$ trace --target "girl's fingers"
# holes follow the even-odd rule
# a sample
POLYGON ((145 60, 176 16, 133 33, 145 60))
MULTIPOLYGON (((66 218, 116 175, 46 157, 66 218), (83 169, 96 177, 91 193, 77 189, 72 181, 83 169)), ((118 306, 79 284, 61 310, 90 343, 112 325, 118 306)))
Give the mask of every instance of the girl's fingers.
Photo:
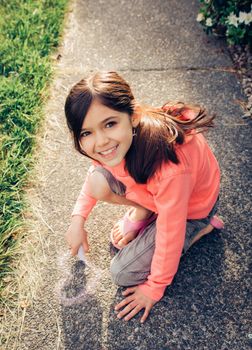
MULTIPOLYGON (((137 309, 135 308, 140 307, 135 303, 137 302, 134 301, 130 302, 127 306, 123 308, 123 310, 118 313, 117 317, 120 318, 124 317, 124 316, 128 314, 134 312, 131 310, 137 309)), ((130 316, 132 317, 128 318, 129 319, 134 316, 130 316)), ((128 317, 126 316, 125 320, 128 317)))
POLYGON ((85 242, 83 242, 82 245, 85 253, 88 253, 89 251, 89 245, 87 241, 85 242))
POLYGON ((150 310, 146 308, 145 309, 144 313, 140 321, 142 323, 144 323, 148 316, 150 312, 150 310))
POLYGON ((115 311, 122 309, 118 314, 117 317, 120 319, 124 317, 124 320, 127 321, 129 320, 137 314, 143 309, 144 309, 144 311, 143 315, 140 320, 141 324, 145 322, 149 314, 151 309, 154 305, 156 302, 150 298, 146 297, 139 291, 137 286, 133 287, 131 287, 126 289, 123 293, 124 296, 126 296, 124 300, 122 300, 119 304, 115 306, 115 311))
POLYGON ((128 321, 136 315, 143 307, 139 305, 137 305, 127 314, 129 315, 125 316, 124 320, 127 321, 128 321))
POLYGON ((73 247, 69 250, 71 251, 71 255, 73 256, 77 255, 79 247, 76 248, 75 246, 73 249, 73 247))
POLYGON ((130 296, 126 298, 121 301, 120 303, 115 306, 115 309, 116 311, 127 305, 134 300, 134 297, 130 296))
POLYGON ((131 287, 129 288, 128 288, 124 291, 122 292, 123 296, 126 296, 135 292, 137 288, 138 287, 131 287))
POLYGON ((84 237, 82 244, 83 248, 85 252, 89 252, 89 244, 87 238, 87 237, 85 234, 84 237))
MULTIPOLYGON (((85 253, 89 252, 89 244, 87 240, 87 237, 84 236, 82 243, 83 248, 85 253)), ((70 249, 72 257, 73 256, 77 255, 79 250, 80 246, 74 246, 76 247, 71 247, 70 249)))

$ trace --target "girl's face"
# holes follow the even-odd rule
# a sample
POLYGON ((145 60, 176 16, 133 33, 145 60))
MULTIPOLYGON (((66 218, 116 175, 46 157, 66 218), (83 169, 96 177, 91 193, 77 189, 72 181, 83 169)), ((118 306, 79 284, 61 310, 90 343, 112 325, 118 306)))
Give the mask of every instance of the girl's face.
POLYGON ((85 118, 82 127, 80 142, 83 151, 90 157, 105 165, 112 167, 116 166, 123 160, 131 145, 133 136, 132 135, 132 127, 137 125, 136 119, 133 118, 131 122, 131 117, 126 113, 117 111, 106 106, 97 100, 94 100, 91 105, 85 118))

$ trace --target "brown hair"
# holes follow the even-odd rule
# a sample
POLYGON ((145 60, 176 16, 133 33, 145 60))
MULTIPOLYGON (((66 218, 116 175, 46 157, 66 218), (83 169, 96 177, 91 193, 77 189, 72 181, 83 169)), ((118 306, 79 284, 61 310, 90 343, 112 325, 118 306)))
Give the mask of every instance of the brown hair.
MULTIPOLYGON (((131 146, 125 157, 127 170, 137 183, 146 183, 148 179, 152 177, 156 170, 161 166, 162 162, 172 162, 178 165, 179 161, 176 154, 175 145, 184 143, 185 136, 193 130, 200 133, 213 125, 214 116, 207 115, 205 109, 195 105, 191 105, 180 102, 169 102, 160 108, 154 108, 141 106, 141 117, 140 122, 136 129, 136 135, 133 139, 131 146), (189 116, 193 111, 193 117, 189 116)), ((93 100, 96 99, 106 106, 117 111, 128 113, 131 117, 135 110, 136 103, 130 87, 126 81, 115 72, 98 72, 86 79, 83 79, 71 89, 65 103, 65 112, 68 126, 73 135, 75 147, 81 154, 88 156, 81 148, 80 143, 80 137, 82 125, 89 108, 93 100)))
POLYGON ((126 81, 119 76, 116 72, 99 72, 86 79, 83 79, 73 86, 68 95, 65 104, 65 113, 67 120, 67 124, 73 136, 75 147, 80 153, 87 156, 85 152, 81 149, 80 142, 80 136, 83 122, 90 106, 94 99, 99 100, 103 105, 120 112, 126 112, 131 116, 134 112, 134 97, 129 86, 126 81))

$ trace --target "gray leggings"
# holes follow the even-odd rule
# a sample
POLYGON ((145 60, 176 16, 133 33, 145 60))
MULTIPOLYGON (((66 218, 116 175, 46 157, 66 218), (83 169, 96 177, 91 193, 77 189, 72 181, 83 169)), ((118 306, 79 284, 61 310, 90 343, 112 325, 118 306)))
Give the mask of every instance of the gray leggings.
MULTIPOLYGON (((154 221, 139 235, 125 247, 119 251, 111 261, 111 273, 114 283, 121 286, 131 286, 143 283, 147 278, 150 273, 150 269, 155 247, 156 221, 154 221)), ((212 210, 206 218, 197 220, 187 220, 185 240, 182 255, 186 253, 190 246, 192 240, 199 232, 209 224, 211 217, 215 215, 217 211, 218 199, 212 210)), ((126 187, 119 181, 107 170, 101 167, 97 167, 94 171, 98 171, 104 175, 111 189, 115 194, 124 195, 126 187)))

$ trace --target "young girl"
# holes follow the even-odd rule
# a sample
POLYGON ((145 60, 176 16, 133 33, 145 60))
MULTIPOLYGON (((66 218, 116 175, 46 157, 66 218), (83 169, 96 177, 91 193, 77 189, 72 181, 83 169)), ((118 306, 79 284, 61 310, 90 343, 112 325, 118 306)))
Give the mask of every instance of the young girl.
POLYGON ((79 248, 82 244, 86 252, 89 248, 84 224, 97 199, 116 204, 128 205, 132 207, 113 229, 111 233, 112 243, 120 250, 111 262, 112 279, 119 285, 129 287, 123 292, 124 298, 115 308, 118 312, 118 317, 129 320, 144 308, 141 322, 145 321, 151 309, 163 296, 166 286, 170 285, 177 271, 181 255, 186 252, 191 245, 201 237, 216 228, 222 228, 223 223, 216 214, 220 180, 220 172, 217 162, 204 137, 200 132, 213 125, 213 116, 208 116, 202 108, 181 103, 168 103, 160 108, 148 108, 137 104, 127 82, 115 72, 100 72, 82 80, 72 88, 66 100, 65 111, 68 126, 73 136, 75 147, 80 153, 92 159, 93 163, 89 170, 84 184, 73 211, 71 224, 66 234, 66 238, 73 255, 77 254, 79 248))

